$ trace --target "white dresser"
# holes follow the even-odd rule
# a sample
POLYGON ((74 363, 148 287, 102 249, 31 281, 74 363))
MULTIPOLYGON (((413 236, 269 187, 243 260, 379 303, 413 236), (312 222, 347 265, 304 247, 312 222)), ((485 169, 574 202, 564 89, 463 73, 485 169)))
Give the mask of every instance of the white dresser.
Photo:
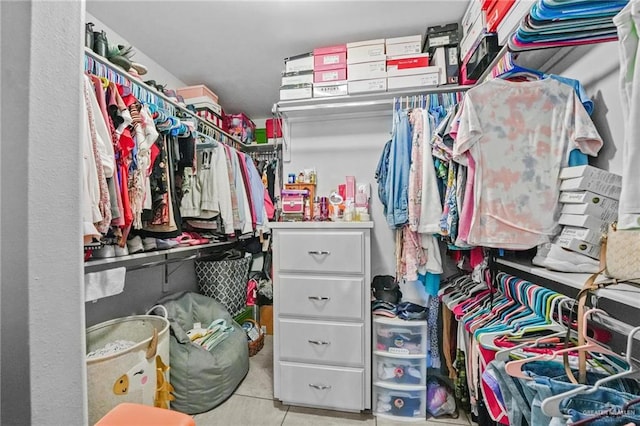
POLYGON ((273 231, 274 303, 274 396, 286 404, 307 406, 349 411, 371 409, 371 368, 370 251, 372 222, 280 222, 269 224, 273 231))

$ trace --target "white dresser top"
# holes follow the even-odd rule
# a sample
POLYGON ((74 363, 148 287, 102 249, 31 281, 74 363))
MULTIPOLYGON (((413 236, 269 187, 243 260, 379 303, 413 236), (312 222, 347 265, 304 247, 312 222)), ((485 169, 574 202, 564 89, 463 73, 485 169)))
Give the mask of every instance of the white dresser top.
POLYGON ((268 227, 272 229, 343 229, 366 228, 373 228, 373 221, 361 222, 346 222, 342 221, 336 222, 329 222, 331 221, 321 222, 308 221, 302 222, 269 222, 268 227))

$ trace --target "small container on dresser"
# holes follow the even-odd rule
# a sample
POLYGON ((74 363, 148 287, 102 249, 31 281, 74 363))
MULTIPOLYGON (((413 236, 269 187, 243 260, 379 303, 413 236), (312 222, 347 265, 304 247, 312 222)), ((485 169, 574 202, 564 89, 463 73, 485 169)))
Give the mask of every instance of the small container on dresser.
POLYGON ((428 332, 427 321, 419 320, 406 321, 396 318, 374 317, 373 322, 373 412, 377 416, 404 421, 417 421, 424 420, 426 415, 426 372, 428 332))
POLYGON ((323 222, 281 222, 268 224, 273 229, 274 303, 274 397, 287 404, 348 411, 359 411, 371 408, 371 374, 370 247, 372 222, 345 223, 323 222))

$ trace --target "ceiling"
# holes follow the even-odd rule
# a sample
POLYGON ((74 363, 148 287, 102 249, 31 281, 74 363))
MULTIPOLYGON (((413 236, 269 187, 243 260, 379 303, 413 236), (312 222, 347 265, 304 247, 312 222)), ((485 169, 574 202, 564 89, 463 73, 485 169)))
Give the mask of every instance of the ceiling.
POLYGON ((136 48, 160 64, 179 79, 189 84, 204 84, 216 92, 225 111, 231 113, 244 112, 252 118, 270 117, 272 104, 278 100, 281 74, 284 67, 283 58, 310 51, 314 48, 355 41, 420 34, 424 34, 427 26, 459 22, 469 0, 375 1, 285 1, 109 1, 87 0, 87 11, 125 38, 136 48))

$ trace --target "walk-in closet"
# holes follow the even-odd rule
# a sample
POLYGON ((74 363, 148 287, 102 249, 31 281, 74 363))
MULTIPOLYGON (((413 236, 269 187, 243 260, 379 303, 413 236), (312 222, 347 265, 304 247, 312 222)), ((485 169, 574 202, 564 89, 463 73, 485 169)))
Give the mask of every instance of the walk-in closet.
POLYGON ((640 190, 638 164, 640 9, 639 0, 225 1, 0 1, 0 140, 0 425, 161 425, 182 426, 395 425, 536 426, 559 425, 640 425, 640 190))

